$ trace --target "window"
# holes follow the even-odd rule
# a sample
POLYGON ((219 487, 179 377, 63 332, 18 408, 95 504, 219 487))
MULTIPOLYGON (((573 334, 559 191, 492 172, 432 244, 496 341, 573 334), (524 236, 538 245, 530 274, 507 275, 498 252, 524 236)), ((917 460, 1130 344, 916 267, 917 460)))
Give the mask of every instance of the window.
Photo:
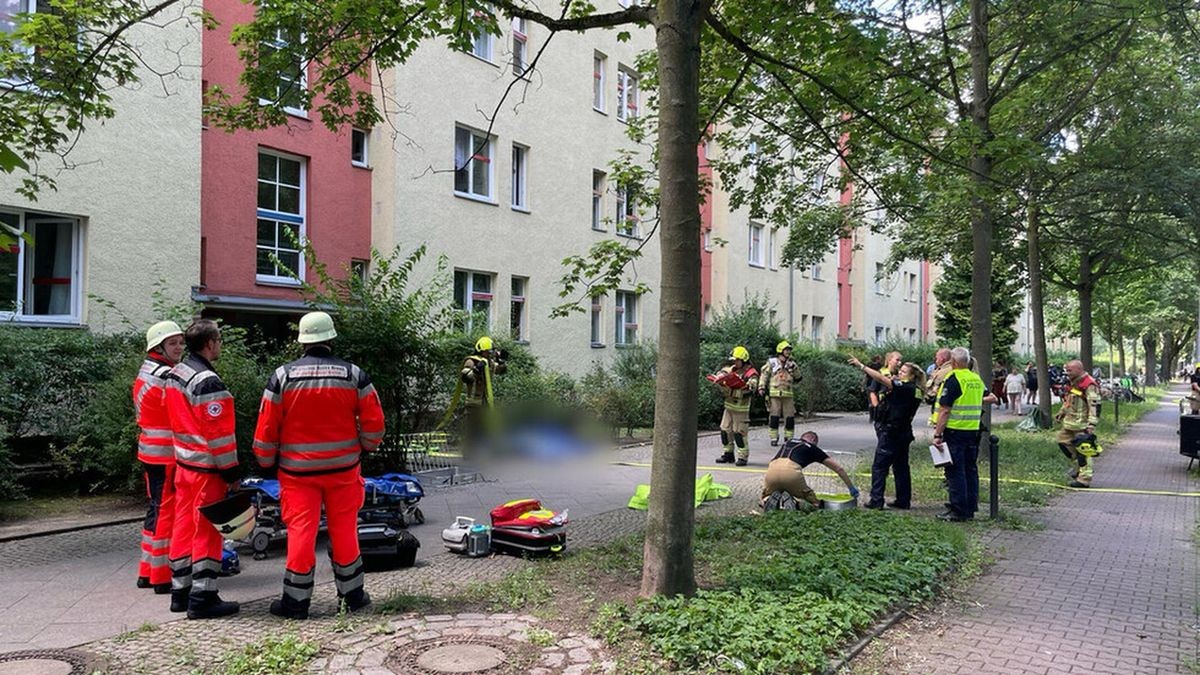
POLYGON ((29 235, 31 243, 21 238, 11 247, 0 250, 0 318, 27 321, 78 322, 81 302, 81 239, 79 222, 73 218, 55 215, 9 212, 0 212, 0 222, 9 233, 29 235))
POLYGON ((750 223, 749 228, 748 257, 749 264, 756 267, 763 267, 764 263, 763 236, 764 226, 760 224, 750 223))
POLYGON ((758 161, 758 143, 753 141, 748 145, 746 153, 749 164, 748 167, 748 174, 752 180, 757 177, 758 161))
POLYGON ((525 19, 513 17, 512 22, 512 56, 513 74, 517 76, 521 76, 525 75, 528 67, 527 56, 528 51, 527 47, 528 39, 525 19))
POLYGON ((625 121, 637 118, 638 104, 638 77, 623 66, 618 68, 617 79, 617 119, 625 121))
POLYGON ((775 270, 779 270, 778 260, 777 237, 778 231, 775 227, 768 231, 767 264, 770 269, 775 270))
POLYGON ((615 230, 618 235, 636 238, 640 237, 639 219, 637 214, 636 193, 630 188, 619 188, 617 193, 616 208, 616 225, 615 230))
MULTIPOLYGON (((19 23, 18 15, 25 13, 62 13, 51 6, 48 0, 0 0, 0 33, 10 34, 16 31, 19 23)), ((24 52, 31 58, 34 54, 34 49, 16 42, 13 46, 15 52, 24 52)), ((27 81, 13 84, 28 85, 27 81)), ((0 77, 0 82, 11 82, 0 77)))
POLYGON ((527 192, 527 166, 528 148, 514 143, 512 147, 512 166, 511 199, 512 208, 516 210, 529 211, 527 192))
POLYGON ((457 308, 468 313, 465 322, 465 330, 470 331, 474 329, 489 330, 491 325, 491 310, 493 298, 493 275, 482 272, 455 270, 454 275, 454 301, 457 308), (482 325, 475 325, 476 321, 480 321, 482 325))
POLYGON ((630 345, 635 343, 637 339, 637 297, 633 292, 617 291, 614 313, 615 319, 615 345, 630 345))
POLYGON ((368 275, 369 261, 362 259, 351 259, 350 264, 350 273, 352 277, 357 279, 362 283, 366 283, 368 275))
POLYGON ((823 317, 815 315, 811 317, 811 335, 814 342, 819 343, 822 341, 823 321, 823 317))
POLYGON ((811 273, 811 278, 814 280, 822 280, 821 273, 821 267, 820 262, 812 265, 810 269, 811 273))
MULTIPOLYGON (((471 54, 476 57, 488 62, 493 62, 494 38, 487 25, 481 25, 473 37, 471 50, 471 54)), ((475 16, 476 20, 483 20, 487 18, 486 14, 477 10, 475 16)))
POLYGON ((917 273, 906 273, 907 280, 906 299, 911 302, 916 302, 919 288, 918 277, 917 273))
POLYGON ((593 107, 596 111, 605 113, 605 104, 606 68, 607 60, 604 54, 596 52, 593 59, 593 107))
POLYGON ((800 338, 808 338, 809 325, 808 314, 802 314, 801 318, 800 327, 800 338))
POLYGON ((883 295, 883 290, 882 281, 884 273, 884 265, 881 263, 875 263, 875 275, 873 279, 873 289, 876 294, 883 295))
POLYGON ((602 333, 603 331, 602 327, 603 323, 602 311, 603 295, 592 297, 591 304, 591 319, 590 342, 592 347, 603 347, 604 345, 602 333))
POLYGON ((874 342, 877 345, 881 345, 885 343, 885 327, 877 325, 874 329, 875 333, 874 342))
POLYGON ((639 0, 618 0, 619 7, 626 8, 635 7, 639 6, 639 0))
POLYGON ((368 132, 363 130, 356 129, 352 129, 351 134, 351 161, 352 165, 360 167, 368 167, 368 132))
POLYGON ((709 252, 713 251, 713 244, 712 229, 708 228, 703 231, 702 240, 703 250, 709 252))
MULTIPOLYGON (((285 111, 300 116, 307 115, 303 105, 302 95, 307 86, 306 77, 307 64, 297 54, 292 61, 280 69, 273 100, 260 100, 260 103, 270 104, 281 103, 285 111)), ((265 41, 262 45, 262 57, 267 60, 276 52, 303 41, 303 37, 281 28, 277 31, 273 40, 265 41)))
POLYGON ((462 127, 455 127, 455 193, 461 195, 489 201, 493 200, 492 191, 492 142, 481 133, 462 127))
POLYGON ((521 342, 528 342, 527 323, 526 298, 528 282, 527 278, 513 276, 511 282, 511 300, 510 323, 511 336, 514 341, 521 342))
POLYGON ((603 221, 603 200, 606 187, 606 176, 604 172, 593 170, 593 177, 592 204, 591 225, 593 230, 600 231, 606 231, 603 221))
POLYGON ((258 162, 257 234, 256 280, 262 282, 300 285, 291 274, 304 278, 303 262, 299 244, 305 236, 305 163, 303 159, 259 151, 258 162))

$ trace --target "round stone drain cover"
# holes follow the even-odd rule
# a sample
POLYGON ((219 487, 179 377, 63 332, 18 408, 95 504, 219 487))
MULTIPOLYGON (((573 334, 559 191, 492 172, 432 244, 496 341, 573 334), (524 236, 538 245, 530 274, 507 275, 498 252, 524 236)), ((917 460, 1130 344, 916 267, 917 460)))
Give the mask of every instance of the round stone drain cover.
POLYGON ((396 673, 407 675, 439 675, 477 673, 496 675, 503 673, 524 673, 532 662, 535 655, 526 644, 489 636, 463 635, 442 637, 401 646, 391 653, 385 665, 396 673))
POLYGON ((417 663, 424 668, 439 673, 476 673, 492 669, 504 663, 506 659, 505 653, 495 647, 479 644, 463 644, 442 646, 427 650, 417 657, 417 663))
POLYGON ((83 675, 91 672, 98 664, 94 658, 84 653, 67 650, 28 650, 14 652, 0 653, 0 675, 83 675))

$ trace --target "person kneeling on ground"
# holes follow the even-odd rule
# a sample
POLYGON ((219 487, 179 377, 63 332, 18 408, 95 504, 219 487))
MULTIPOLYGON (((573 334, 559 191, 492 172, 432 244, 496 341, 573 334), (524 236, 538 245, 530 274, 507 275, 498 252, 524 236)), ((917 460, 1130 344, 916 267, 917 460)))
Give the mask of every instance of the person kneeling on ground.
POLYGON ((776 492, 788 493, 795 500, 801 500, 815 506, 819 506, 820 502, 815 493, 808 485, 804 477, 803 468, 813 463, 821 463, 837 474, 846 485, 852 497, 858 499, 859 491, 843 468, 818 447, 819 438, 815 432, 809 431, 801 435, 799 440, 786 442, 780 449, 768 465, 760 501, 760 505, 764 505, 769 497, 776 492))

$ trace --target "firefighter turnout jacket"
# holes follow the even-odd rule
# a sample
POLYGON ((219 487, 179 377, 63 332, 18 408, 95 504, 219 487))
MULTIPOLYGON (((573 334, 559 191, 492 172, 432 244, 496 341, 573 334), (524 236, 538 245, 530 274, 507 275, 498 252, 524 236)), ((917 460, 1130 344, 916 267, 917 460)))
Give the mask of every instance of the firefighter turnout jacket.
POLYGON ((172 428, 167 408, 166 391, 167 376, 173 368, 172 364, 156 353, 148 353, 133 383, 132 392, 136 421, 140 431, 138 440, 137 459, 144 464, 165 465, 175 464, 175 455, 172 428))
POLYGON ((794 385, 800 378, 796 373, 796 362, 791 359, 786 359, 776 356, 769 359, 762 369, 758 383, 758 389, 767 390, 768 397, 777 398, 781 397, 790 398, 794 397, 794 385))
POLYGON ((493 403, 492 376, 505 373, 506 364, 494 362, 484 355, 473 354, 467 357, 460 370, 460 378, 465 394, 465 405, 472 406, 486 406, 491 407, 493 403))
POLYGON ((742 381, 738 388, 732 388, 722 383, 720 387, 724 400, 724 409, 734 412, 749 412, 753 393, 751 386, 758 373, 748 362, 739 370, 732 365, 722 368, 720 373, 737 375, 742 381))
POLYGON ((1090 375, 1084 374, 1078 381, 1070 383, 1063 397, 1062 406, 1058 414, 1064 429, 1071 431, 1082 431, 1090 425, 1094 426, 1098 424, 1098 409, 1101 399, 1098 383, 1090 375))
POLYGON ((384 432, 384 416, 378 395, 368 375, 356 365, 334 357, 329 347, 317 346, 308 349, 304 357, 280 367, 273 373, 263 394, 253 446, 257 462, 263 469, 277 465, 281 471, 296 475, 312 475, 339 472, 359 465, 362 452, 374 450, 381 442, 384 432))
POLYGON ((235 432, 235 414, 233 397, 209 362, 201 356, 192 353, 170 371, 167 382, 167 403, 172 427, 175 458, 177 465, 199 472, 228 474, 236 470, 238 465, 235 432))

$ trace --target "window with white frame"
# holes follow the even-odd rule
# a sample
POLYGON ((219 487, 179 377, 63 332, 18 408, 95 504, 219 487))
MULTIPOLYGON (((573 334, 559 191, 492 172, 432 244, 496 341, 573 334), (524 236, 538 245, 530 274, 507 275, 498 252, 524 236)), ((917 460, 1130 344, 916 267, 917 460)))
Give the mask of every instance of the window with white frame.
POLYGON ((749 223, 748 232, 748 263, 753 266, 760 267, 764 267, 764 244, 763 240, 764 230, 764 225, 753 223, 749 223))
POLYGON ((619 66, 617 74, 617 119, 624 121, 631 120, 637 117, 638 111, 638 76, 624 66, 619 66))
POLYGON ((494 275, 490 273, 466 270, 454 270, 454 303, 457 308, 467 313, 464 329, 468 331, 477 330, 490 330, 493 299, 493 285, 494 275))
POLYGON ((364 284, 367 282, 369 266, 369 261, 364 259, 351 259, 349 269, 351 277, 357 279, 364 284))
MULTIPOLYGON (((17 30, 20 14, 46 13, 54 11, 47 0, 0 0, 0 33, 11 34, 17 30)), ((15 45, 19 50, 32 54, 32 50, 27 47, 23 49, 21 45, 15 45)))
POLYGON ((592 347, 604 347, 603 334, 603 295, 592 297, 590 315, 591 319, 590 330, 590 343, 592 347))
POLYGON ((807 338, 809 334, 809 318, 807 314, 802 314, 800 324, 800 334, 801 338, 807 338))
POLYGON ((607 59, 605 55, 599 52, 595 52, 593 59, 593 107, 596 111, 605 112, 605 98, 606 76, 607 59))
POLYGON ((512 340, 519 342, 528 342, 527 296, 528 288, 528 278, 513 276, 511 280, 510 330, 512 340))
POLYGON ((773 270, 778 270, 779 266, 778 262, 779 256, 777 236, 779 231, 775 228, 771 228, 768 233, 767 259, 768 267, 773 270))
POLYGON ((811 266, 810 270, 811 278, 814 280, 822 280, 821 272, 822 272, 820 263, 816 263, 811 266))
POLYGON ((514 17, 511 24, 512 38, 512 58, 513 74, 517 76, 524 76, 528 67, 528 38, 526 20, 522 18, 514 17))
POLYGON ((752 180, 757 177, 758 159, 758 143, 755 141, 751 141, 748 146, 746 152, 748 163, 748 174, 752 180))
POLYGON ((703 231, 702 240, 703 250, 709 252, 713 251, 713 237, 711 228, 707 228, 703 231))
POLYGON ((258 157, 256 281, 296 285, 300 282, 292 277, 293 273, 303 279, 305 273, 300 245, 306 234, 305 219, 306 163, 303 159, 260 150, 258 157))
POLYGON ((455 130, 455 184, 454 189, 456 194, 491 201, 493 197, 493 143, 484 134, 458 125, 455 130))
POLYGON ((636 343, 638 326, 637 319, 637 297, 635 293, 624 291, 617 291, 615 295, 615 306, 614 310, 615 322, 615 336, 614 343, 618 345, 630 345, 636 343))
MULTIPOLYGON (((473 36, 472 45, 470 53, 474 56, 488 62, 493 62, 494 44, 494 37, 487 25, 481 25, 473 36)), ((475 16, 477 20, 484 20, 486 16, 483 11, 477 10, 475 16)))
POLYGON ((618 189, 616 201, 616 223, 615 230, 618 235, 635 238, 640 237, 639 219, 637 209, 636 192, 630 188, 623 187, 618 189))
POLYGON ((606 175, 603 171, 593 170, 592 193, 592 202, 591 225, 592 229, 598 231, 607 231, 603 221, 604 196, 606 189, 606 175))
POLYGON ((823 323, 823 317, 814 315, 811 318, 811 337, 814 342, 819 343, 822 341, 823 323))
POLYGON ((369 159, 368 152, 368 132, 360 129, 352 129, 351 134, 351 164, 360 167, 369 167, 368 161, 369 159))
POLYGON ((883 287, 884 265, 881 263, 875 263, 875 274, 873 280, 873 289, 876 294, 883 295, 883 287))
POLYGON ((8 248, 0 248, 0 319, 34 322, 78 323, 81 303, 81 253, 82 241, 79 220, 65 216, 13 211, 0 211, 0 224, 7 233, 18 235, 17 241, 8 248))
MULTIPOLYGON (((293 55, 291 61, 279 71, 274 100, 263 100, 259 102, 272 104, 279 102, 287 112, 301 116, 306 115, 301 96, 307 87, 307 63, 298 55, 293 55)), ((268 57, 275 52, 284 50, 292 45, 303 41, 303 36, 290 32, 286 29, 280 27, 276 32, 273 39, 262 43, 263 56, 268 57)))
POLYGON ((885 340, 885 328, 882 326, 876 325, 874 329, 875 334, 874 338, 874 342, 876 345, 880 345, 884 344, 885 340))
POLYGON ((908 280, 906 292, 906 297, 909 302, 917 302, 918 287, 919 289, 918 276, 916 273, 906 273, 908 280))
POLYGON ((529 211, 527 182, 528 178, 528 147, 513 143, 512 148, 511 203, 514 210, 529 211))
POLYGON ((618 0, 619 7, 626 8, 635 7, 639 6, 639 0, 618 0))

